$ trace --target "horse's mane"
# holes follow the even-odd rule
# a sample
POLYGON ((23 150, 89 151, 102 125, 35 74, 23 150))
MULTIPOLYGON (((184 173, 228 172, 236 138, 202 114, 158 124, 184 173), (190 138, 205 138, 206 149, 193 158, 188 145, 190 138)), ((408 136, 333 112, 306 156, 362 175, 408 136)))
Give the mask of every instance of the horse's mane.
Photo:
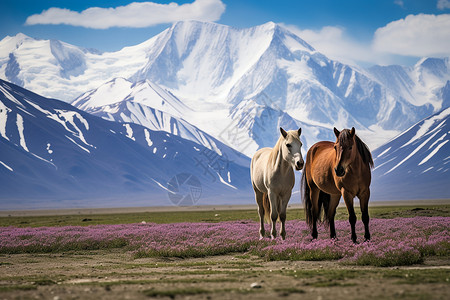
POLYGON ((273 147, 269 156, 268 163, 273 166, 275 164, 280 147, 281 146, 282 136, 280 136, 275 146, 273 147))
MULTIPOLYGON (((357 147, 359 153, 363 161, 372 168, 373 168, 374 164, 371 153, 367 145, 355 134, 355 140, 357 147)), ((339 136, 339 143, 343 143, 345 144, 347 140, 351 139, 350 130, 348 129, 343 129, 339 136)))

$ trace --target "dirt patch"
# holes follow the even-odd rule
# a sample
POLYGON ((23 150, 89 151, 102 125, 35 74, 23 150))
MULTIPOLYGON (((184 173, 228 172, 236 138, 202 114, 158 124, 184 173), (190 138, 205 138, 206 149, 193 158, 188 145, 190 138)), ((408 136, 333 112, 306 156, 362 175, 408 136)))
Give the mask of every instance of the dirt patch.
POLYGON ((120 250, 74 252, 58 254, 20 254, 0 256, 0 299, 147 299, 156 297, 170 299, 273 299, 274 297, 286 299, 367 299, 393 298, 416 299, 446 299, 450 291, 450 262, 448 258, 435 257, 426 259, 425 264, 406 267, 382 268, 345 265, 335 261, 286 261, 268 262, 256 257, 241 254, 188 259, 166 258, 147 258, 135 259, 131 253, 120 250))

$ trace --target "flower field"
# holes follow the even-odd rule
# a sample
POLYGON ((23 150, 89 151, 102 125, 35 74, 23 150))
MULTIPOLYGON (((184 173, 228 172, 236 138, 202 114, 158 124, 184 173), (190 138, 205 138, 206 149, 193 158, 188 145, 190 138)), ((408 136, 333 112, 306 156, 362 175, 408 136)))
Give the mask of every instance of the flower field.
MULTIPOLYGON (((450 252, 450 217, 413 217, 415 218, 371 219, 370 225, 372 239, 369 243, 353 244, 350 239, 350 227, 348 221, 340 220, 336 222, 338 240, 329 240, 327 228, 319 227, 319 239, 311 241, 309 229, 304 221, 290 221, 286 223, 287 238, 284 242, 279 238, 273 241, 268 238, 259 241, 258 223, 253 221, 234 221, 214 223, 130 224, 83 226, 40 227, 31 228, 3 227, 0 230, 0 253, 6 254, 19 253, 53 253, 69 251, 121 248, 134 253, 135 257, 201 257, 237 253, 255 255, 268 260, 337 260, 349 264, 383 266, 406 265, 421 263, 426 256, 448 256, 450 252)), ((356 227, 359 240, 363 240, 363 225, 359 220, 356 227)))

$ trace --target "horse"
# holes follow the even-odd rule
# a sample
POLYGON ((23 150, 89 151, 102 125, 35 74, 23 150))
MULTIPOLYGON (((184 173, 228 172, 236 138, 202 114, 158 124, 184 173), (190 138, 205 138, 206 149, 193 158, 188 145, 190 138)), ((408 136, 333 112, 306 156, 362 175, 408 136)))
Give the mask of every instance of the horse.
POLYGON ((336 239, 336 235, 334 219, 337 206, 342 195, 349 213, 349 222, 351 226, 351 238, 353 243, 357 243, 357 237, 355 231, 356 217, 353 205, 353 200, 356 195, 359 199, 365 231, 364 237, 366 242, 370 240, 368 205, 370 194, 371 172, 373 161, 369 148, 355 133, 355 127, 350 129, 345 129, 340 132, 334 127, 336 142, 322 141, 315 144, 308 150, 305 165, 302 176, 301 188, 303 192, 302 198, 304 203, 307 224, 310 226, 312 238, 317 240, 317 221, 320 220, 323 206, 324 215, 323 222, 329 224, 331 239, 336 239))
POLYGON ((286 131, 280 127, 280 136, 274 148, 262 148, 256 152, 251 161, 251 180, 255 195, 255 199, 258 206, 258 210, 260 221, 260 240, 265 236, 264 219, 271 225, 271 238, 275 239, 277 234, 276 229, 276 223, 279 218, 281 222, 280 236, 285 240, 286 234, 285 225, 287 205, 290 199, 295 182, 295 177, 293 169, 300 170, 303 168, 304 162, 301 152, 302 143, 300 142, 301 129, 286 131))

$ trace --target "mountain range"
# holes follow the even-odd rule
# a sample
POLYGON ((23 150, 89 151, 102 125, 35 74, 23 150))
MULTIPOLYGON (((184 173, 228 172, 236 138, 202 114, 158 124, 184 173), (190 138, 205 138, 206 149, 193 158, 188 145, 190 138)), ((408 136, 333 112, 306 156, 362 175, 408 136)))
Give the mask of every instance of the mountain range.
POLYGON ((447 108, 415 124, 393 140, 380 147, 373 152, 375 167, 373 174, 372 198, 376 200, 430 199, 437 198, 448 199, 450 195, 449 185, 450 181, 450 135, 450 107, 447 108))
MULTIPOLYGON (((0 168, 1 209, 79 207, 140 206, 211 204, 253 204, 249 172, 250 159, 214 139, 216 148, 208 148, 196 142, 159 130, 155 130, 133 123, 109 121, 92 115, 61 101, 45 98, 0 79, 0 139, 1 145, 0 168)), ((372 200, 395 200, 435 198, 449 198, 448 173, 450 167, 449 144, 450 108, 446 108, 412 126, 390 142, 373 151, 375 166, 372 175, 372 200)), ((298 185, 293 192, 292 203, 300 203, 298 185)))
MULTIPOLYGON (((414 67, 388 66, 377 66, 367 69, 346 65, 329 59, 299 37, 285 28, 272 22, 250 28, 240 29, 208 22, 186 21, 176 23, 166 30, 139 45, 124 48, 120 51, 103 53, 80 48, 60 41, 36 40, 21 34, 0 40, 0 77, 45 96, 63 100, 81 108, 95 109, 97 115, 106 116, 112 104, 130 100, 176 117, 182 116, 183 120, 250 157, 259 147, 272 146, 278 137, 278 126, 307 127, 314 130, 305 131, 304 142, 307 147, 318 140, 333 138, 328 129, 357 127, 372 148, 376 148, 416 122, 447 106, 450 101, 448 95, 444 93, 450 79, 449 59, 430 58, 419 61, 414 67), (119 92, 116 87, 113 97, 103 94, 106 85, 123 80, 128 81, 119 92), (161 92, 158 97, 144 103, 133 99, 133 94, 150 94, 161 92), (102 103, 95 100, 105 96, 109 98, 102 103), (168 105, 158 104, 160 100, 168 105)), ((121 122, 122 111, 110 118, 121 122)), ((123 115, 130 117, 133 113, 124 107, 123 115)))
MULTIPOLYGON (((3 96, 0 130, 2 142, 8 145, 8 153, 2 149, 0 172, 12 176, 4 182, 7 197, 24 199, 33 194, 32 184, 46 198, 63 186, 53 199, 64 196, 64 189, 71 192, 63 199, 84 199, 95 194, 97 198, 110 194, 128 194, 132 190, 137 203, 142 203, 151 191, 157 205, 167 203, 168 181, 178 178, 174 170, 185 170, 203 182, 212 181, 208 196, 222 191, 232 200, 239 192, 248 193, 250 185, 248 174, 249 157, 260 147, 272 147, 278 139, 280 126, 286 129, 302 128, 303 153, 318 140, 335 140, 332 127, 343 128, 356 127, 358 135, 375 151, 374 186, 382 191, 378 183, 403 170, 411 159, 400 138, 432 115, 441 114, 450 106, 450 58, 423 58, 412 67, 396 66, 375 66, 365 69, 331 60, 289 30, 272 22, 250 28, 240 29, 208 22, 186 21, 176 23, 161 33, 138 45, 127 47, 113 53, 82 48, 55 40, 39 40, 20 34, 0 40, 0 74, 3 96), (68 150, 64 157, 80 157, 88 162, 75 181, 70 171, 71 158, 63 159, 64 163, 41 176, 40 172, 55 163, 48 152, 62 154, 51 149, 54 143, 43 140, 59 140, 68 150), (168 142, 187 150, 170 154, 184 161, 182 168, 179 161, 159 157, 161 146, 168 142), (230 173, 219 167, 214 174, 212 165, 204 167, 198 156, 205 154, 229 166, 230 173), (26 156, 35 175, 32 180, 19 171, 14 158, 26 156), (106 157, 122 166, 109 180, 96 174, 108 174, 106 157), (106 139, 121 152, 117 157, 107 153, 106 139), (385 143, 393 149, 404 149, 389 158, 389 163, 384 160, 388 153, 385 143), (20 182, 30 183, 30 191, 16 189, 20 182), (404 159, 391 173, 384 169, 404 159), (150 135, 152 145, 158 144, 156 154, 148 141, 150 135), (145 163, 141 168, 138 157, 143 154, 145 163), (131 154, 127 156, 123 147, 124 140, 131 154), (38 137, 42 132, 51 132, 52 136, 38 137), (98 151, 93 163, 91 151, 98 151), (139 178, 135 182, 126 178, 139 178), (45 129, 57 126, 58 130, 45 129), (29 91, 48 97, 44 98, 29 91)), ((423 145, 412 157, 418 157, 421 152, 427 155, 423 145)), ((449 141, 445 135, 441 141, 449 141)))
POLYGON ((1 149, 0 164, 1 209, 34 208, 140 206, 208 204, 213 198, 215 204, 226 204, 241 200, 243 195, 248 195, 249 201, 254 200, 250 193, 251 187, 248 171, 249 159, 242 154, 239 161, 233 161, 225 154, 236 152, 223 145, 219 146, 224 152, 220 155, 212 149, 162 131, 155 131, 133 123, 121 123, 108 121, 79 110, 67 103, 57 100, 45 98, 10 83, 0 80, 0 144, 1 149))

